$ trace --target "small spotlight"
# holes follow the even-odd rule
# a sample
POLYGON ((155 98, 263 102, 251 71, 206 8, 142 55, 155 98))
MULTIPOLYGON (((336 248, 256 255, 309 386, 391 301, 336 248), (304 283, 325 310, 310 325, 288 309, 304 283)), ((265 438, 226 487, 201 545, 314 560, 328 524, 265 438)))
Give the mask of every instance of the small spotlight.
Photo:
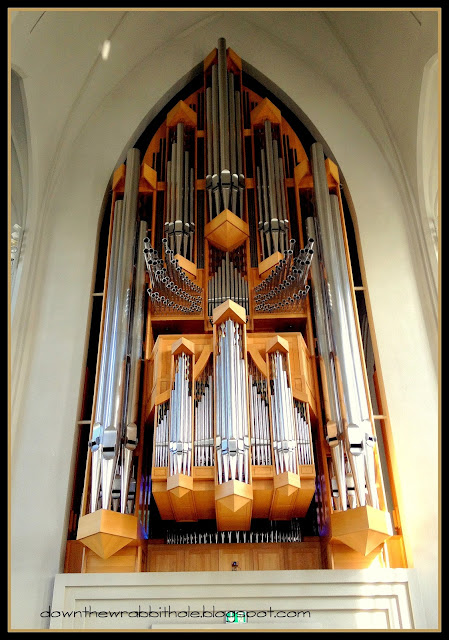
POLYGON ((101 55, 103 60, 107 60, 109 56, 111 44, 109 40, 105 40, 101 48, 101 55))

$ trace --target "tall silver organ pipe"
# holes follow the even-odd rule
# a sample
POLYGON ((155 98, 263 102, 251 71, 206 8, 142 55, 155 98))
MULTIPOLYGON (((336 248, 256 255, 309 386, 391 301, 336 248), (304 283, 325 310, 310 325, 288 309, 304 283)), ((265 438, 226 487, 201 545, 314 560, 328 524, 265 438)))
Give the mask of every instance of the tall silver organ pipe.
POLYGON ((247 398, 247 378, 245 361, 243 351, 243 339, 241 325, 229 319, 218 327, 218 351, 216 359, 215 378, 217 467, 219 484, 232 480, 238 480, 245 483, 249 483, 249 444, 247 398))
POLYGON ((263 259, 278 251, 282 253, 287 249, 289 222, 287 216, 287 210, 284 179, 284 167, 278 140, 273 138, 273 125, 267 118, 264 123, 263 136, 260 134, 260 157, 256 156, 256 182, 258 199, 259 219, 259 229, 263 259))
POLYGON ((130 344, 128 350, 130 357, 128 390, 126 408, 126 417, 124 425, 123 440, 121 451, 121 512, 125 513, 128 502, 128 495, 132 464, 132 457, 138 442, 137 434, 138 430, 137 424, 139 408, 140 375, 143 343, 143 335, 145 304, 145 266, 144 255, 142 250, 147 229, 146 221, 141 221, 139 227, 138 241, 136 255, 136 262, 132 320, 132 324, 129 336, 130 344))
POLYGON ((103 435, 101 471, 102 509, 109 509, 111 501, 111 494, 118 454, 125 397, 127 344, 130 325, 131 301, 132 296, 134 245, 136 238, 136 226, 139 182, 140 174, 140 153, 138 149, 131 149, 127 155, 127 164, 123 205, 124 213, 120 243, 120 252, 117 271, 117 291, 114 312, 116 318, 115 343, 111 351, 112 356, 109 365, 111 369, 110 383, 108 387, 106 424, 103 435))
POLYGON ((331 207, 322 147, 315 145, 311 149, 312 170, 314 176, 316 212, 320 225, 324 264, 326 268, 328 288, 329 286, 328 306, 335 344, 336 354, 339 360, 347 422, 344 429, 345 435, 346 453, 350 461, 358 501, 360 506, 364 506, 366 502, 364 464, 363 456, 364 452, 363 434, 360 426, 361 418, 359 409, 358 392, 354 371, 354 355, 351 350, 350 329, 343 300, 341 270, 337 255, 331 207))
POLYGON ((194 171, 192 154, 185 147, 185 140, 186 134, 184 124, 180 121, 177 125, 171 147, 171 158, 167 163, 167 191, 165 231, 171 250, 176 254, 180 254, 191 261, 193 257, 194 211, 194 171))
POLYGON ((297 474, 298 470, 297 459, 297 443, 292 391, 288 378, 287 356, 279 351, 269 354, 271 397, 271 411, 273 431, 273 444, 276 472, 280 474, 286 471, 297 474))
POLYGON ((209 210, 211 213, 213 209, 212 202, 212 187, 211 183, 213 171, 213 156, 212 125, 213 127, 212 118, 212 88, 207 86, 206 91, 206 163, 207 183, 208 187, 207 192, 208 192, 209 210))
POLYGON ((365 480, 369 498, 369 504, 378 509, 378 499, 375 481, 374 447, 375 438, 369 412, 360 351, 355 322, 353 305, 352 300, 344 246, 338 197, 334 195, 330 195, 333 230, 335 241, 335 250, 340 272, 342 300, 340 302, 344 306, 347 322, 353 368, 348 375, 354 374, 353 387, 356 391, 356 395, 352 398, 353 402, 350 402, 351 412, 348 411, 348 422, 359 425, 364 437, 364 448, 365 480))
POLYGON ((231 179, 229 155, 230 134, 229 121, 228 91, 227 72, 226 47, 226 42, 224 38, 220 38, 218 42, 218 76, 219 106, 220 147, 220 159, 221 171, 220 178, 223 202, 224 209, 229 209, 229 199, 231 183, 231 179))
POLYGON ((321 245, 317 225, 313 217, 307 217, 306 222, 307 233, 316 239, 318 258, 313 261, 311 266, 313 301, 318 350, 323 366, 325 380, 323 384, 327 389, 329 420, 326 426, 328 443, 329 443, 336 483, 342 511, 347 509, 346 487, 344 463, 345 453, 343 439, 343 424, 339 401, 336 371, 335 352, 327 308, 326 284, 322 275, 321 262, 321 245))
POLYGON ((191 475, 192 441, 192 387, 190 379, 192 372, 192 358, 185 353, 181 353, 175 357, 175 375, 170 400, 169 475, 174 475, 178 474, 191 475))
POLYGON ((156 425, 155 428, 156 433, 155 440, 154 467, 168 467, 169 437, 170 414, 169 401, 159 405, 158 404, 155 420, 156 425))
POLYGON ((211 86, 206 88, 206 122, 207 144, 206 148, 207 166, 206 187, 208 191, 210 218, 217 216, 222 210, 228 209, 240 217, 243 217, 243 192, 245 185, 245 180, 243 172, 243 133, 241 121, 241 97, 240 90, 235 85, 236 77, 233 72, 227 70, 226 41, 223 37, 218 40, 218 64, 212 65, 211 76, 211 86))
POLYGON ((114 330, 114 304, 116 296, 117 274, 117 268, 123 209, 123 201, 116 201, 114 209, 110 260, 103 329, 103 335, 95 413, 95 417, 93 426, 92 439, 89 443, 92 452, 91 465, 91 475, 90 512, 96 511, 100 487, 101 469, 101 451, 105 421, 108 379, 110 375, 111 350, 113 346, 114 330))
POLYGON ((304 402, 294 399, 294 412, 296 429, 296 433, 298 453, 298 463, 301 465, 314 464, 310 428, 310 419, 308 405, 304 402))
POLYGON ((212 367, 208 365, 199 378, 195 382, 195 415, 194 438, 194 466, 214 466, 213 429, 213 386, 212 367))
POLYGON ((215 265, 216 270, 212 277, 208 280, 208 314, 211 318, 214 309, 227 299, 231 299, 244 308, 248 317, 250 312, 249 303, 248 281, 239 271, 230 258, 229 252, 226 252, 224 257, 218 265, 215 265))
POLYGON ((269 412, 268 387, 266 378, 262 375, 253 363, 249 368, 249 389, 250 401, 251 423, 251 460, 253 465, 272 465, 271 446, 270 423, 269 412))
MULTIPOLYGON (((97 509, 98 498, 101 483, 101 508, 106 509, 117 508, 121 494, 122 512, 126 511, 132 466, 132 453, 137 443, 137 413, 141 357, 144 304, 142 297, 144 284, 143 261, 137 257, 136 275, 134 267, 139 182, 140 174, 140 151, 132 148, 127 155, 125 185, 123 201, 117 201, 114 210, 110 260, 103 329, 102 347, 92 439, 89 443, 92 454, 91 477, 91 513, 97 509), (120 452, 123 457, 119 465, 120 452)), ((141 238, 145 235, 142 222, 141 238)))
POLYGON ((345 255, 338 199, 329 195, 323 149, 318 142, 311 147, 312 171, 314 178, 315 207, 320 230, 323 265, 327 275, 327 307, 332 334, 339 363, 347 422, 344 429, 346 450, 354 482, 354 488, 359 506, 366 505, 366 489, 368 489, 368 501, 374 508, 378 506, 377 492, 375 486, 373 448, 375 440, 369 416, 367 396, 364 382, 361 355, 358 342, 346 260, 345 255))

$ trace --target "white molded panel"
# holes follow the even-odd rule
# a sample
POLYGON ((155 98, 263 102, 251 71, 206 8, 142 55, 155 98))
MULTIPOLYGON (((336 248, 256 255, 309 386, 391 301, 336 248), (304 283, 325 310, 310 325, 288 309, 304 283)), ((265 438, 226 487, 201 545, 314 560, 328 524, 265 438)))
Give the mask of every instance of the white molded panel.
POLYGON ((40 615, 49 619, 50 629, 218 629, 303 629, 418 629, 426 627, 414 569, 368 569, 359 571, 341 570, 282 571, 148 573, 132 574, 61 574, 56 576, 52 605, 40 615), (225 624, 225 611, 246 611, 248 623, 240 624, 225 624))

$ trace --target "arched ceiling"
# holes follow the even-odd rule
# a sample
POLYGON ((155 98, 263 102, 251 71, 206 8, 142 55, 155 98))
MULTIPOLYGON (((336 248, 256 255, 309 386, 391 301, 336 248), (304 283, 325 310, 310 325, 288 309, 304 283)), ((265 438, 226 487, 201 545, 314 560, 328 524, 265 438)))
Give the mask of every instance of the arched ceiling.
MULTIPOLYGON (((233 20, 244 21, 260 32, 261 38, 254 45, 250 63, 257 68, 257 51, 266 38, 303 60, 328 80, 350 105, 386 151, 395 146, 416 200, 416 140, 421 80, 425 64, 438 50, 438 11, 338 10, 327 11, 313 10, 210 11, 196 10, 64 10, 10 10, 11 31, 10 40, 12 66, 24 76, 27 98, 33 109, 30 116, 32 133, 41 132, 43 137, 40 160, 50 162, 59 143, 58 136, 75 135, 108 94, 137 65, 147 58, 149 64, 156 64, 158 48, 168 42, 194 38, 196 30, 210 23, 211 29, 222 22, 229 26, 233 20), (111 51, 107 62, 100 57, 101 44, 107 39, 111 41, 111 51), (33 77, 40 81, 33 85, 33 77)), ((208 48, 202 41, 188 51, 193 69, 216 44, 213 36, 208 48)), ((228 41, 228 45, 238 51, 238 43, 228 41)))

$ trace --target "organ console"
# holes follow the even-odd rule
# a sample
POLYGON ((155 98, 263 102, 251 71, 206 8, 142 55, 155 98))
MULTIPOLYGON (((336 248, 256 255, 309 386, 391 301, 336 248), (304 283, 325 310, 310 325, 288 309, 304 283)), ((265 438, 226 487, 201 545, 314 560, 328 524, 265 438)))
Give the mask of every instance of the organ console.
POLYGON ((132 570, 157 570, 156 556, 166 548, 199 544, 253 548, 256 544, 277 544, 284 555, 277 568, 304 568, 286 561, 285 545, 298 545, 317 543, 317 568, 368 566, 363 559, 389 567, 396 548, 382 477, 352 282, 338 167, 325 155, 321 143, 313 142, 308 155, 295 128, 276 103, 253 89, 239 56, 222 39, 204 62, 201 83, 170 108, 144 149, 133 147, 113 177, 104 292, 89 445, 79 458, 86 459, 83 494, 74 529, 83 553, 82 571, 110 571, 126 548, 138 555, 132 570), (347 558, 337 564, 344 546, 347 558))

